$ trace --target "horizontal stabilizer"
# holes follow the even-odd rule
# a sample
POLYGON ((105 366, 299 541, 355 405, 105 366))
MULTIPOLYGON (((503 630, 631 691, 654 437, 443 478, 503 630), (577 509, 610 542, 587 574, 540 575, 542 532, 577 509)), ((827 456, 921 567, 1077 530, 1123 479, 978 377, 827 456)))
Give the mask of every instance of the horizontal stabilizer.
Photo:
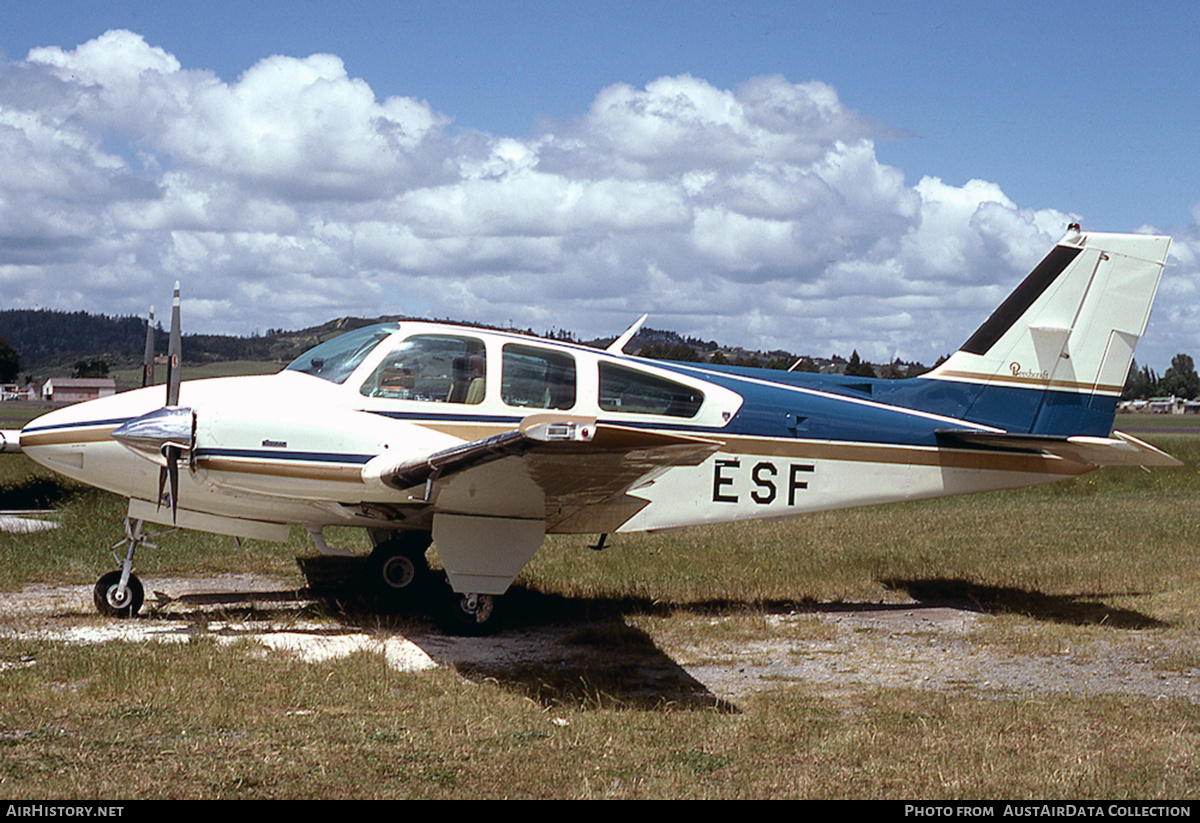
POLYGON ((1006 451, 1035 452, 1056 456, 1069 461, 1094 466, 1180 467, 1182 462, 1151 445, 1123 432, 1114 431, 1112 437, 1073 436, 1063 437, 1017 433, 998 433, 969 430, 946 429, 937 431, 939 439, 1006 451))

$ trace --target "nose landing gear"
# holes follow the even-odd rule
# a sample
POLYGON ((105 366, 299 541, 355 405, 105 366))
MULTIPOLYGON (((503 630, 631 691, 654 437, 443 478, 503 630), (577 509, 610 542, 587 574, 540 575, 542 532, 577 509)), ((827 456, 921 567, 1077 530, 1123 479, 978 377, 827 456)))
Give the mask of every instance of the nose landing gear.
POLYGON ((131 575, 122 583, 123 570, 114 570, 103 575, 95 585, 93 599, 98 612, 103 616, 124 618, 136 616, 144 600, 144 589, 136 575, 131 575))
MULTIPOLYGON (((98 612, 105 617, 129 618, 136 616, 144 601, 144 590, 139 578, 131 572, 135 550, 141 545, 157 548, 154 544, 148 542, 143 532, 143 520, 125 518, 125 538, 112 546, 113 556, 121 565, 120 569, 108 572, 99 579, 94 588, 93 599, 98 612), (124 559, 120 558, 115 551, 123 545, 127 546, 124 559)), ((158 533, 165 534, 173 529, 158 533)))

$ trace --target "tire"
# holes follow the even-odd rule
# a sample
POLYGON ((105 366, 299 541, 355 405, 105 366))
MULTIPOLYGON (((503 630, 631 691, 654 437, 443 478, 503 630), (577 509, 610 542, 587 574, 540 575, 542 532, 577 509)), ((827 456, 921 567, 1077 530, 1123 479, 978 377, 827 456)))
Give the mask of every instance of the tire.
POLYGON ((470 595, 454 592, 447 586, 439 616, 439 625, 448 634, 459 636, 484 636, 496 632, 500 626, 497 607, 498 598, 491 595, 481 594, 470 595))
POLYGON ((122 572, 116 570, 105 574, 98 581, 93 592, 95 606, 100 614, 107 617, 128 618, 136 616, 144 601, 144 589, 139 579, 134 575, 130 575, 123 600, 117 600, 116 595, 122 572))
POLYGON ((368 560, 368 588, 387 606, 398 606, 411 603, 427 589, 430 571, 425 553, 431 543, 431 536, 425 532, 410 532, 377 544, 368 560))

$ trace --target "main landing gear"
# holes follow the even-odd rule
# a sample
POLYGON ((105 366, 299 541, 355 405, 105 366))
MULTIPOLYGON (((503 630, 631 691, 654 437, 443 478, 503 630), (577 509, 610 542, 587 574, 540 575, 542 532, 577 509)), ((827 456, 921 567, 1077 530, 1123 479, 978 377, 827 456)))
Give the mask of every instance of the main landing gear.
POLYGON ((428 532, 411 531, 398 534, 377 544, 368 559, 367 568, 367 585, 385 608, 398 608, 416 604, 416 599, 426 593, 431 575, 426 555, 432 540, 428 532))
POLYGON ((471 593, 467 594, 455 593, 447 585, 441 612, 438 616, 439 625, 449 634, 469 636, 480 636, 490 634, 498 628, 496 617, 496 598, 491 595, 471 593))
POLYGON ((444 631, 456 635, 477 636, 489 634, 498 628, 496 599, 493 595, 454 592, 447 582, 441 585, 430 568, 425 554, 432 542, 431 533, 419 531, 401 532, 378 543, 368 558, 366 584, 381 607, 388 610, 425 608, 431 611, 444 631))
POLYGON ((143 521, 127 518, 124 522, 126 537, 112 546, 114 558, 122 565, 120 569, 108 572, 99 579, 94 588, 93 597, 96 608, 101 615, 110 617, 127 618, 136 616, 144 601, 144 589, 139 579, 131 571, 136 548, 140 545, 158 548, 147 541, 143 533, 143 521), (116 549, 127 546, 123 561, 116 553, 116 549))

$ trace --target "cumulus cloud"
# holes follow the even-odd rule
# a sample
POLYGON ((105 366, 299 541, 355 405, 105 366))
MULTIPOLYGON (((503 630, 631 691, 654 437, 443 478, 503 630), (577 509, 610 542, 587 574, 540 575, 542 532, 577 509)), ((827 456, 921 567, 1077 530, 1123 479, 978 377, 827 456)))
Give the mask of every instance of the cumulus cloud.
MULTIPOLYGON (((653 325, 737 344, 825 355, 857 348, 866 358, 933 358, 956 347, 1040 258, 1075 216, 1015 204, 995 181, 973 180, 959 186, 930 176, 908 185, 901 170, 880 163, 874 149, 881 126, 844 106, 831 85, 758 76, 727 90, 689 74, 599 89, 587 111, 527 138, 455 130, 433 101, 378 96, 335 55, 266 56, 231 83, 202 68, 190 68, 132 31, 111 31, 73 49, 37 48, 21 61, 0 64, 0 285, 6 304, 140 314, 179 278, 188 298, 187 323, 194 330, 243 333, 267 327, 312 325, 342 314, 412 313, 597 335, 617 333, 645 310, 653 325)), ((1200 251, 1195 222, 1176 245, 1176 264, 1164 281, 1179 328, 1200 330, 1200 313, 1192 310, 1200 251)))

